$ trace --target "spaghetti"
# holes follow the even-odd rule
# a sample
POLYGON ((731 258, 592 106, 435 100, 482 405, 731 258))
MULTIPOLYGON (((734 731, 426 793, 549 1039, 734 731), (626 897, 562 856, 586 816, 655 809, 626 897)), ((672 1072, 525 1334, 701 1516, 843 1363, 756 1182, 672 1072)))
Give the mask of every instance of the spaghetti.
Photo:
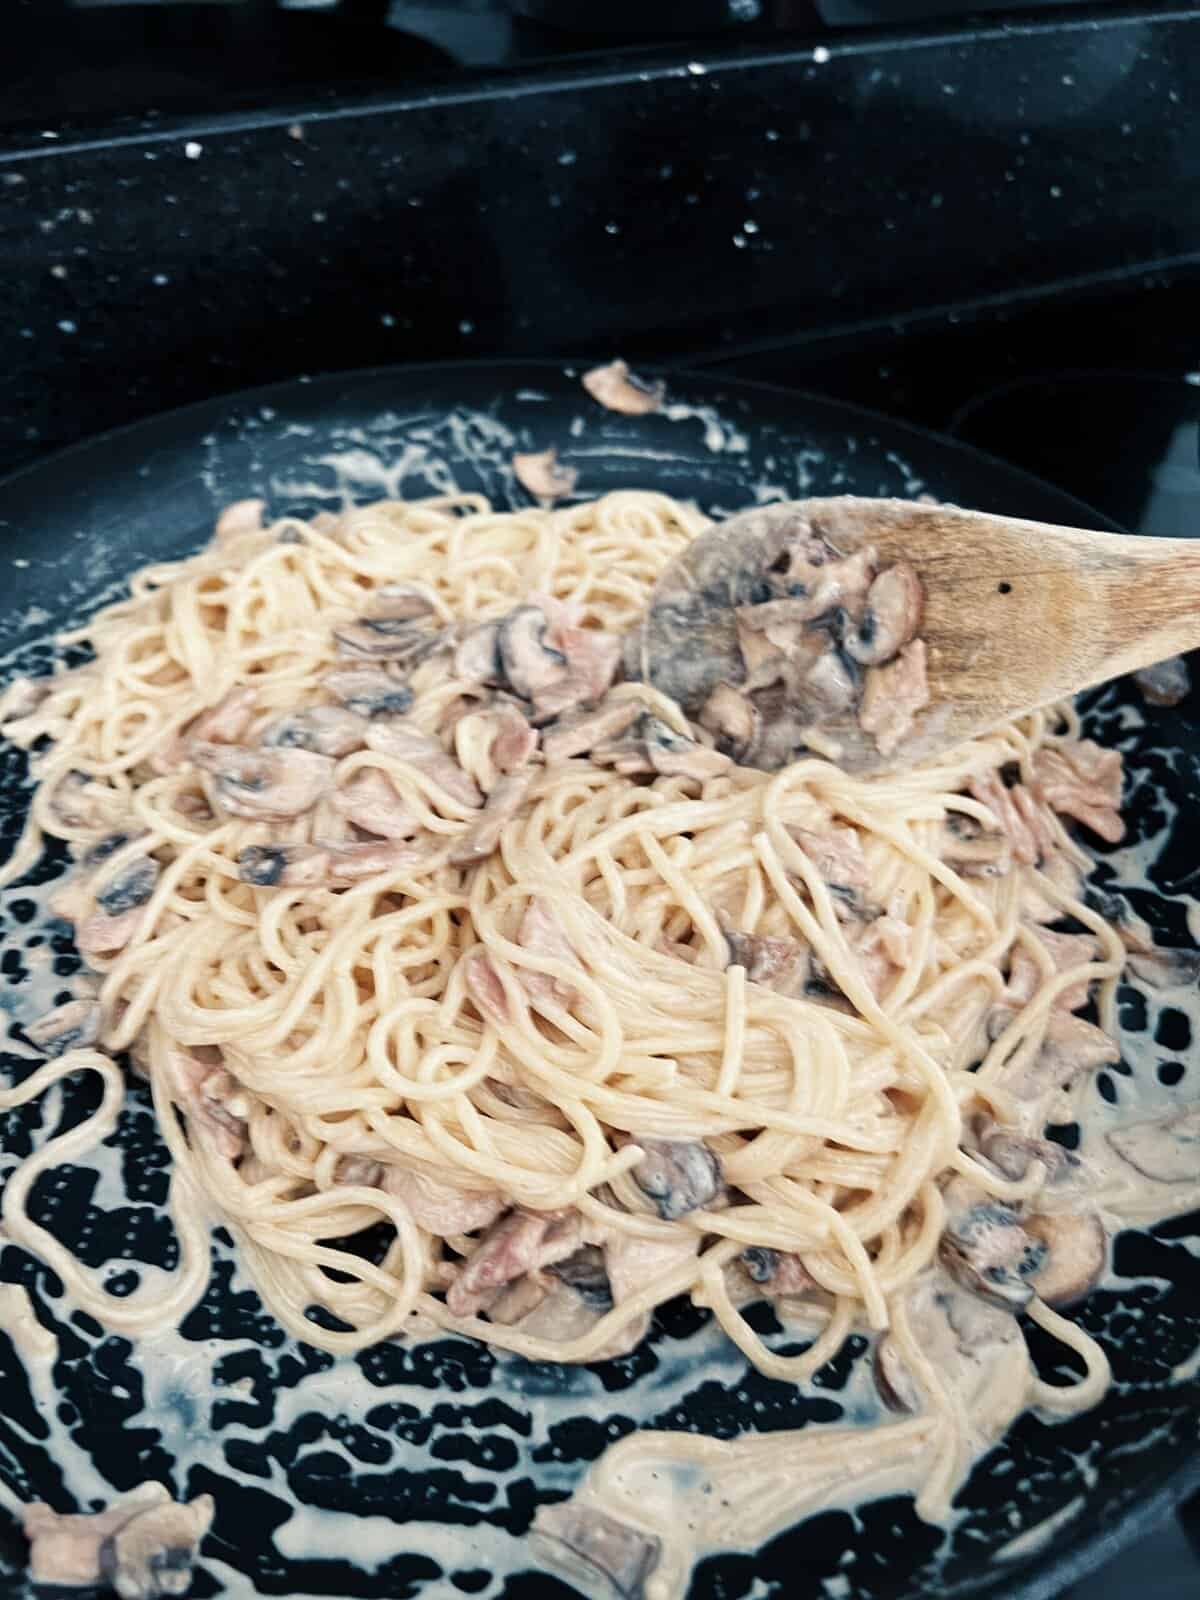
MULTIPOLYGON (((51 1262, 80 1308, 131 1334, 180 1318, 205 1290, 209 1225, 229 1228, 269 1309, 296 1337, 333 1352, 450 1328, 539 1360, 585 1361, 631 1347, 664 1300, 690 1293, 764 1373, 801 1380, 855 1331, 891 1328, 947 1439, 934 1500, 953 1492, 966 1428, 912 1333, 905 1299, 945 1253, 961 1191, 1013 1217, 1046 1177, 1043 1126, 1111 1047, 1101 1030, 1071 1014, 1095 993, 1107 1030, 1124 953, 1118 933, 1080 897, 1086 858, 1062 817, 1118 829, 1119 757, 1083 742, 1070 708, 1035 714, 902 775, 860 780, 811 755, 772 775, 734 765, 653 689, 614 681, 617 640, 641 615, 657 575, 708 523, 692 508, 655 493, 623 492, 564 509, 497 512, 478 496, 396 502, 264 526, 254 506, 233 507, 201 553, 135 574, 129 599, 100 611, 64 643, 90 646, 94 660, 10 693, 5 735, 37 753, 29 826, 3 877, 11 883, 38 858, 45 836, 66 840, 79 865, 60 902, 97 977, 97 1047, 71 1048, 0 1101, 11 1107, 72 1071, 100 1073, 105 1098, 89 1125, 51 1140, 6 1184, 2 1217, 10 1238, 51 1262), (121 1098, 120 1052, 148 1079, 173 1168, 169 1201, 181 1244, 173 1285, 115 1299, 27 1214, 36 1174, 108 1133, 121 1098), (769 1350, 742 1311, 764 1293, 811 1318, 816 1341, 799 1356, 769 1350), (1010 1134, 1040 1151, 1017 1173, 985 1156, 980 1129, 1010 1134), (648 768, 631 738, 649 717, 678 764, 648 768), (542 656, 518 656, 525 623, 542 656)), ((1104 1357, 1073 1327, 1088 1369, 1078 1402, 1094 1400, 1104 1357)), ((1033 1257, 990 1281, 1038 1286, 1033 1257)))

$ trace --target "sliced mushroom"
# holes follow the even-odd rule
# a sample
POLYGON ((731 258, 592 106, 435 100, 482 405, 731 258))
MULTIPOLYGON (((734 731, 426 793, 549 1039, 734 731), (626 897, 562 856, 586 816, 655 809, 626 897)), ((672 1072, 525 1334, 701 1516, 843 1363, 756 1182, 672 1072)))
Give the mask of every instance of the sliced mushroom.
POLYGON ((107 835, 89 846, 82 858, 82 865, 85 870, 91 870, 97 868, 123 847, 135 836, 125 831, 118 831, 107 835))
POLYGON ((185 1595, 191 1586, 192 1570, 200 1543, 211 1524, 214 1507, 212 1496, 203 1495, 184 1506, 171 1502, 142 1511, 104 1539, 99 1552, 99 1571, 122 1600, 159 1600, 163 1597, 185 1595))
POLYGON ((93 832, 110 831, 125 819, 125 804, 120 795, 105 783, 73 768, 55 786, 50 802, 50 808, 59 821, 68 827, 93 832))
POLYGON ((1124 837, 1125 827, 1119 813, 1122 782, 1122 756, 1119 750, 1102 747, 1090 740, 1080 740, 1071 744, 1042 747, 1033 757, 1033 771, 1040 797, 1056 812, 1069 816, 1082 823, 1107 842, 1116 844, 1124 837))
POLYGON ((409 765, 464 806, 477 807, 483 803, 483 795, 474 781, 436 739, 429 738, 397 723, 384 723, 367 728, 366 743, 370 749, 409 765))
POLYGON ((395 621, 411 621, 437 614, 437 605, 430 592, 416 585, 407 583, 395 583, 382 586, 372 595, 372 617, 376 619, 389 619, 395 621))
POLYGON ((151 898, 158 880, 160 870, 158 862, 151 857, 142 857, 129 862, 95 895, 96 903, 106 915, 114 918, 143 905, 151 898))
POLYGON ((560 719, 542 731, 542 749, 548 765, 587 753, 624 733, 644 713, 641 704, 635 700, 613 701, 603 703, 594 710, 578 712, 560 719))
MULTIPOLYGON (((1092 934, 1064 934, 1039 926, 1036 931, 1038 941, 1050 956, 1055 974, 1059 975, 1095 962, 1098 955, 1098 943, 1092 934)), ((1014 1006, 1025 1006, 1040 988, 1043 978, 1043 969, 1023 942, 1015 942, 1010 952, 1008 981, 1004 998, 1014 1006)), ((1072 1012, 1087 1004, 1091 980, 1082 979, 1060 993, 1055 1002, 1056 1009, 1072 1012)))
POLYGON ((384 772, 375 768, 367 768, 355 774, 333 797, 334 807, 343 817, 366 832, 387 839, 410 839, 420 831, 420 822, 408 809, 404 800, 384 772))
POLYGON ((100 910, 85 918, 76 928, 75 941, 79 952, 86 957, 113 955, 125 947, 141 927, 145 916, 145 906, 135 906, 115 916, 100 910))
POLYGON ((812 626, 813 608, 808 599, 773 599, 738 607, 735 613, 737 643, 744 672, 744 688, 748 691, 801 677, 827 648, 828 638, 824 631, 812 626))
POLYGON ((729 758, 678 733, 663 720, 646 712, 628 730, 624 737, 592 749, 592 758, 597 764, 613 766, 617 772, 627 776, 641 775, 681 776, 703 782, 728 770, 731 764, 729 758))
POLYGON ((1023 1226, 1027 1234, 1046 1248, 1045 1260, 1028 1279, 1034 1292, 1051 1307, 1066 1307, 1085 1297, 1101 1277, 1107 1261, 1107 1237, 1103 1224, 1094 1212, 1076 1213, 1035 1214, 1024 1219, 1023 1226))
POLYGON ((533 453, 516 453, 512 458, 512 468, 517 479, 529 493, 540 499, 552 501, 574 493, 578 477, 577 469, 559 463, 556 450, 550 448, 544 451, 533 453))
POLYGON ((715 735, 717 749, 737 763, 743 761, 755 746, 761 733, 761 714, 752 701, 738 689, 726 682, 721 682, 713 690, 699 713, 699 724, 715 735))
POLYGON ((484 1309, 496 1291, 526 1273, 545 1268, 572 1255, 580 1246, 580 1224, 577 1212, 537 1213, 516 1209, 504 1216, 487 1231, 450 1285, 445 1303, 454 1315, 467 1316, 484 1309))
POLYGON ((743 1251, 739 1259, 748 1276, 769 1298, 788 1298, 810 1295, 817 1287, 816 1282, 808 1272, 798 1255, 765 1247, 755 1246, 743 1251))
POLYGON ((9 682, 0 697, 0 726, 15 722, 33 714, 48 696, 53 686, 53 677, 18 677, 9 682))
POLYGON ((661 1540, 620 1521, 596 1507, 572 1500, 538 1508, 529 1535, 531 1547, 549 1564, 562 1571, 571 1583, 586 1593, 603 1594, 610 1600, 641 1600, 647 1580, 657 1564, 661 1553, 661 1540))
POLYGON ((926 647, 924 639, 914 639, 904 646, 897 657, 886 665, 868 667, 858 719, 860 727, 873 737, 881 754, 890 755, 912 734, 917 714, 931 702, 926 669, 926 647))
POLYGON ((980 1139, 980 1149, 985 1158, 1003 1176, 1013 1181, 1023 1181, 1035 1161, 1043 1167, 1045 1175, 1038 1201, 1039 1207, 1045 1207, 1052 1200, 1057 1203, 1081 1200, 1095 1188, 1097 1180, 1094 1173, 1079 1156, 1055 1142, 1026 1135, 1012 1128, 993 1126, 984 1131, 980 1139))
POLYGON ((257 700, 257 690, 248 686, 240 686, 228 692, 216 705, 201 713, 186 729, 187 739, 205 742, 235 744, 242 740, 253 719, 257 700))
POLYGON ((363 747, 370 725, 367 717, 351 709, 334 706, 318 706, 306 710, 290 713, 275 719, 261 732, 260 741, 264 747, 301 749, 332 758, 339 758, 363 747))
POLYGON ((1107 1136, 1107 1142, 1120 1158, 1144 1177, 1165 1184, 1200 1182, 1200 1106, 1135 1123, 1111 1131, 1107 1136))
POLYGON ((1158 989, 1168 989, 1194 986, 1200 978, 1200 950, 1156 946, 1152 952, 1132 954, 1128 957, 1128 967, 1134 974, 1152 987, 1158 989))
POLYGON ((525 802, 536 776, 534 769, 527 768, 501 777, 494 786, 479 817, 455 843, 449 858, 452 865, 463 867, 476 865, 494 852, 505 827, 525 802))
MULTIPOLYGON (((999 1075, 1000 1085, 1021 1100, 1036 1100, 1049 1093, 1067 1088, 1082 1075, 1118 1061, 1121 1055, 1113 1041, 1098 1028, 1078 1017, 1064 1012, 1054 1012, 1051 1016, 1041 1047, 1033 1060, 1018 1068, 1006 1066, 999 1075)), ((1012 1016, 1011 1009, 999 1008, 997 1022, 1005 1027, 1012 1016)))
POLYGON ((618 636, 594 629, 556 625, 551 641, 565 654, 567 665, 566 675, 542 687, 533 697, 534 720, 545 723, 575 709, 593 706, 605 696, 612 685, 621 659, 622 641, 618 636))
POLYGON ((832 648, 822 652, 803 679, 804 690, 816 722, 840 715, 853 707, 859 698, 861 682, 856 664, 838 649, 832 648))
POLYGON ((225 507, 217 518, 214 531, 214 542, 218 545, 250 533, 261 533, 263 529, 263 514, 267 505, 264 499, 249 498, 234 502, 225 507))
POLYGON ((881 666, 895 657, 918 633, 923 612, 924 598, 923 586, 915 568, 908 561, 901 561, 879 573, 870 584, 863 614, 856 630, 846 637, 845 646, 847 653, 863 666, 881 666))
POLYGON ((501 621, 489 621, 473 628, 464 635, 456 648, 453 664, 454 676, 466 682, 498 687, 505 683, 505 671, 500 652, 501 621))
POLYGON ((810 975, 811 953, 809 946, 791 938, 750 935, 723 923, 722 927, 729 953, 728 965, 744 967, 748 979, 781 994, 796 997, 803 995, 810 975))
POLYGON ((354 622, 343 624, 333 631, 339 656, 390 662, 411 669, 449 642, 444 629, 424 621, 393 617, 360 617, 354 622))
POLYGON ((1015 1209, 987 1198, 951 1212, 938 1252, 942 1263, 959 1284, 991 1304, 1013 1311, 1027 1305, 1033 1293, 1028 1280, 1045 1263, 1046 1246, 1026 1233, 1015 1209))
POLYGON ((1011 871, 1013 858, 1012 844, 1005 834, 994 832, 986 832, 976 818, 950 811, 945 820, 939 851, 941 859, 964 876, 1003 877, 1011 871))
POLYGON ((305 750, 293 749, 250 751, 233 746, 202 743, 194 744, 189 753, 194 764, 212 775, 219 802, 230 814, 261 821, 284 821, 309 811, 332 787, 334 764, 331 759, 305 750))
POLYGON ((386 669, 363 667, 334 669, 325 674, 323 683, 349 711, 368 718, 399 715, 409 710, 413 701, 413 694, 411 689, 388 674, 386 669))
POLYGON ((1149 667, 1138 670, 1132 674, 1133 679, 1145 699, 1152 704, 1162 706, 1173 706, 1179 704, 1189 693, 1191 688, 1189 667, 1185 658, 1181 656, 1172 656, 1149 667))
POLYGON ((314 845, 258 845, 245 847, 237 856, 238 874, 241 881, 257 887, 294 887, 319 885, 327 881, 329 865, 328 852, 314 845))
POLYGON ((526 700, 533 701, 536 695, 560 681, 567 674, 567 659, 564 653, 549 644, 547 637, 550 624, 544 612, 538 606, 526 605, 517 608, 506 616, 499 626, 498 645, 500 659, 506 679, 516 694, 526 700))
POLYGON ((590 1309, 601 1312, 611 1310, 613 1303, 612 1289, 608 1276, 604 1252, 598 1247, 585 1245, 563 1260, 549 1265, 549 1272, 573 1289, 590 1309))
POLYGON ((51 1010, 25 1029, 26 1036, 34 1046, 48 1056, 57 1057, 71 1050, 87 1048, 97 1044, 102 1024, 102 1008, 96 1000, 80 999, 68 1002, 51 1010))
POLYGON ((865 916, 869 909, 864 897, 870 883, 870 873, 859 837, 853 828, 833 825, 820 833, 797 825, 786 824, 786 832, 798 844, 838 903, 838 915, 865 916))
MULTIPOLYGON (((995 1387, 997 1365, 1015 1352, 1023 1355, 1024 1340, 1020 1324, 1007 1308, 1000 1309, 955 1286, 940 1271, 917 1278, 907 1292, 908 1320, 915 1340, 942 1377, 954 1388, 970 1411, 971 1402, 995 1387)), ((875 1349, 874 1372, 880 1396, 889 1409, 915 1414, 925 1410, 925 1398, 902 1357, 893 1334, 885 1334, 875 1349)))
POLYGON ((702 1141, 641 1136, 633 1139, 644 1153, 633 1169, 634 1179, 640 1189, 652 1201, 663 1220, 674 1221, 709 1204, 723 1191, 724 1185, 720 1162, 715 1153, 702 1141))
POLYGON ((104 1510, 90 1514, 60 1513, 40 1501, 22 1508, 23 1531, 30 1542, 29 1575, 34 1584, 61 1587, 96 1587, 106 1581, 126 1600, 158 1600, 159 1596, 184 1594, 190 1583, 190 1566, 198 1544, 211 1523, 214 1502, 205 1494, 184 1507, 173 1504, 166 1488, 156 1482, 145 1482, 104 1510), (135 1521, 144 1523, 139 1540, 123 1543, 119 1557, 114 1541, 131 1529, 135 1521), (173 1554, 180 1539, 191 1553, 186 1562, 173 1554))
POLYGON ((648 383, 633 375, 624 360, 617 359, 609 363, 593 368, 584 374, 581 381, 588 393, 605 408, 627 415, 645 415, 660 410, 665 394, 665 386, 662 381, 648 383))

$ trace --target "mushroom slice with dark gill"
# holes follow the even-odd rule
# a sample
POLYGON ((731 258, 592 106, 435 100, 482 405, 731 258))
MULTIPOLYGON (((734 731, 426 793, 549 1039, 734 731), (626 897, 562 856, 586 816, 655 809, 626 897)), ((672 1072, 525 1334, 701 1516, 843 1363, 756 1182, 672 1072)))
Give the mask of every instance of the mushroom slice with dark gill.
POLYGON ((613 1296, 603 1250, 596 1246, 585 1245, 563 1260, 550 1264, 547 1270, 576 1292, 591 1310, 605 1312, 613 1307, 613 1296))
POLYGON ((792 1298, 811 1295, 817 1287, 816 1282, 808 1272, 798 1255, 762 1246, 752 1246, 743 1251, 739 1260, 747 1276, 767 1298, 792 1298))
POLYGON ((187 1505, 176 1504, 161 1484, 147 1481, 106 1509, 92 1514, 59 1513, 44 1503, 27 1504, 22 1513, 23 1530, 31 1545, 29 1574, 34 1584, 67 1587, 111 1587, 122 1600, 153 1600, 187 1594, 200 1541, 211 1526, 214 1506, 211 1496, 201 1495, 187 1505))
POLYGON ((369 726, 367 717, 345 707, 333 706, 318 706, 284 715, 270 722, 260 735, 260 743, 267 748, 285 748, 300 749, 337 759, 363 747, 369 726))
POLYGON ((510 612, 499 624, 498 651, 505 678, 515 693, 523 699, 533 701, 536 695, 560 681, 567 671, 567 656, 548 642, 550 621, 539 606, 523 605, 510 612))
POLYGON ((331 789, 335 763, 329 758, 302 749, 246 750, 232 746, 201 743, 190 748, 192 762, 213 777, 218 799, 226 811, 244 818, 263 821, 285 821, 309 811, 331 789))
POLYGON ((1113 924, 1127 952, 1127 965, 1134 974, 1152 987, 1166 989, 1191 986, 1200 980, 1200 950, 1157 945, 1150 926, 1133 911, 1125 897, 1117 892, 1091 890, 1089 899, 1105 918, 1113 924))
POLYGON ((1107 1261, 1108 1243, 1106 1231, 1098 1215, 1093 1212, 1063 1213, 1026 1215, 1022 1225, 1029 1236, 1045 1247, 1045 1259, 1027 1280, 1034 1291, 1046 1304, 1056 1308, 1069 1306, 1086 1296, 1100 1279, 1107 1261))
POLYGON ((349 711, 368 718, 400 715, 409 710, 413 701, 412 689, 388 674, 387 668, 363 667, 334 668, 324 675, 323 684, 349 711))
POLYGON ((1055 1208, 1081 1201, 1096 1188, 1098 1179, 1092 1169, 1077 1155, 1056 1142, 1027 1135, 1013 1128, 991 1125, 980 1132, 979 1147, 986 1160, 1004 1177, 1013 1181, 1023 1181, 1036 1161, 1044 1171, 1043 1185, 1038 1194, 1038 1206, 1049 1206, 1052 1197, 1055 1208))
POLYGON ((1200 1183, 1200 1107, 1192 1107, 1117 1128, 1108 1133, 1106 1141, 1119 1158, 1144 1177, 1163 1184, 1200 1183))
POLYGON ((1026 1233, 1016 1210, 956 1180, 946 1192, 948 1215, 939 1250, 941 1262, 958 1284, 989 1303, 1008 1310, 1019 1310, 1029 1302, 1034 1292, 1028 1280, 1045 1263, 1046 1246, 1026 1233))
POLYGON ((493 687, 502 687, 505 682, 505 671, 500 652, 501 620, 492 620, 478 625, 468 631, 459 641, 453 659, 453 673, 456 678, 468 683, 477 683, 493 687))
POLYGON ((258 845, 245 847, 237 856, 238 876, 242 882, 258 887, 289 887, 314 886, 325 882, 328 869, 328 852, 315 845, 258 845))
POLYGON ((485 859, 495 851, 504 828, 524 804, 536 776, 535 769, 525 768, 501 777, 493 787, 479 816, 458 839, 452 848, 449 859, 452 865, 463 867, 472 866, 485 859))
POLYGON ((414 668, 435 651, 449 644, 446 630, 427 621, 385 616, 381 617, 362 617, 334 628, 334 637, 338 653, 342 657, 391 662, 399 666, 414 668))
POLYGON ((642 1600, 646 1582, 660 1558, 661 1546, 659 1539, 615 1518, 595 1507, 573 1500, 538 1508, 529 1534, 530 1548, 550 1565, 563 1572, 581 1591, 611 1600, 642 1600))
POLYGON ((514 454, 511 463, 515 477, 528 492, 540 500, 551 501, 568 496, 574 492, 578 477, 578 469, 560 464, 554 447, 544 451, 514 454))
POLYGON ((719 1158, 701 1140, 660 1138, 652 1136, 626 1136, 623 1143, 635 1142, 644 1153, 632 1170, 636 1185, 653 1202, 662 1220, 673 1221, 710 1204, 725 1189, 719 1158))
POLYGON ((1191 689, 1190 672, 1186 659, 1181 656, 1172 656, 1149 667, 1135 671, 1131 676, 1147 702, 1160 706, 1175 706, 1186 698, 1191 689))
POLYGON ((743 762, 754 748, 761 732, 761 713, 748 696, 729 683, 722 682, 717 684, 700 710, 698 718, 699 724, 715 736, 717 750, 736 762, 743 762))
POLYGON ((592 749, 592 759, 599 765, 611 765, 618 773, 628 776, 678 776, 702 782, 726 772, 731 764, 729 758, 679 733, 662 719, 650 713, 643 713, 621 738, 592 749))
POLYGON ((856 629, 848 634, 844 641, 845 651, 863 666, 881 666, 895 657, 918 634, 924 606, 923 586, 915 568, 906 560, 885 569, 874 578, 867 593, 865 609, 856 629))
POLYGON ((743 966, 748 980, 787 996, 798 997, 804 994, 811 970, 811 952, 807 945, 791 938, 753 935, 742 932, 722 921, 722 927, 729 953, 728 966, 743 966))
POLYGON ((142 857, 126 863, 95 895, 96 905, 107 915, 114 918, 143 905, 151 898, 158 880, 160 870, 158 862, 151 857, 142 857))
POLYGON ((584 374, 581 381, 588 393, 605 408, 627 415, 645 415, 660 410, 665 393, 665 386, 660 380, 650 384, 635 376, 624 360, 617 359, 609 363, 592 368, 584 374))
POLYGON ((102 1023, 102 1008, 96 1000, 77 999, 54 1008, 25 1029, 26 1036, 34 1046, 48 1056, 57 1057, 71 1050, 87 1048, 97 1043, 102 1023))

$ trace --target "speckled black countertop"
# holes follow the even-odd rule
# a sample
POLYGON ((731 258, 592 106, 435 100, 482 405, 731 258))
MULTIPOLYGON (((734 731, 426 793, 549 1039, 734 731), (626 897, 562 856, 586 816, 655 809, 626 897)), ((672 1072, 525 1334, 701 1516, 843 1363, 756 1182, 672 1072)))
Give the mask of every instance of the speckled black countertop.
MULTIPOLYGON (((1193 119, 1200 88, 1200 13, 1082 9, 1056 15, 766 49, 646 50, 519 69, 458 73, 344 101, 200 115, 0 122, 0 465, 190 399, 298 373, 399 361, 507 353, 608 352, 688 360, 754 358, 768 375, 837 391, 860 368, 856 398, 887 405, 916 336, 939 338, 952 363, 971 347, 954 330, 971 324, 1000 350, 1011 345, 1014 315, 1044 305, 1042 338, 1093 347, 1110 333, 1136 350, 1158 343, 1181 370, 1200 361, 1195 321, 1172 328, 1154 291, 1200 279, 1200 150, 1193 119), (1068 308, 1107 297, 1124 308, 1077 328, 1068 308)), ((919 353, 902 381, 909 398, 923 383, 919 353)))

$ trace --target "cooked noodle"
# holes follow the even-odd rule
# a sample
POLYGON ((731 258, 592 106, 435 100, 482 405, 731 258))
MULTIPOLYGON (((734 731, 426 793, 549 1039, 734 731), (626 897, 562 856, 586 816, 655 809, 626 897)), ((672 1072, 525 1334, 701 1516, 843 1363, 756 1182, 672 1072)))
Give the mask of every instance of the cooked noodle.
MULTIPOLYGON (((1038 754, 1079 739, 1072 711, 1038 713, 903 774, 859 780, 814 757, 772 775, 736 767, 707 779, 629 777, 582 757, 543 765, 494 852, 472 867, 448 860, 473 811, 402 758, 363 748, 338 759, 337 784, 382 771, 417 821, 423 850, 349 886, 259 887, 241 880, 238 856, 250 846, 327 840, 340 824, 327 799, 282 825, 227 813, 210 778, 185 759, 189 724, 243 686, 261 718, 332 702, 323 677, 336 660, 332 628, 361 614, 382 584, 424 584, 441 622, 499 616, 534 592, 574 607, 583 626, 619 633, 640 615, 657 574, 707 523, 695 510, 654 493, 628 492, 564 509, 496 513, 478 496, 368 506, 316 525, 291 519, 224 537, 191 558, 138 572, 128 600, 102 610, 69 639, 96 652, 8 732, 29 747, 45 735, 27 833, 4 874, 10 883, 37 858, 45 834, 86 852, 98 826, 64 819, 58 785, 80 772, 104 785, 104 829, 126 832, 105 872, 152 854, 158 882, 124 947, 96 955, 106 1052, 134 1049, 174 1164, 170 1203, 182 1250, 173 1282, 118 1299, 30 1219, 25 1202, 36 1173, 111 1131, 121 1086, 106 1055, 71 1053, 0 1100, 12 1107, 70 1070, 101 1073, 105 1102, 87 1127, 49 1142, 6 1186, 2 1218, 11 1238, 49 1261, 78 1305, 124 1333, 179 1319, 206 1287, 208 1226, 227 1226, 270 1311, 298 1338, 334 1352, 443 1327, 540 1359, 586 1361, 622 1345, 658 1303, 690 1293, 762 1371, 791 1380, 811 1375, 854 1329, 885 1329, 901 1296, 936 1257, 945 1221, 944 1184, 957 1173, 1000 1200, 1031 1193, 1039 1178, 1007 1179, 960 1148, 972 1117, 1020 1123, 1011 1075, 1037 1055, 1058 997, 1095 979, 1106 1024, 1123 955, 1116 933, 1078 897, 1085 857, 1048 805, 1038 814, 1060 872, 1015 862, 994 875, 965 876, 945 859, 946 822, 996 827, 971 784, 1014 765, 1031 787, 1038 754), (468 1200, 491 1194, 527 1211, 579 1214, 582 1242, 688 1246, 583 1329, 554 1338, 479 1313, 454 1315, 443 1298, 480 1232, 422 1228, 372 1164, 434 1178, 468 1200), (737 1261, 749 1246, 799 1257, 823 1334, 800 1356, 774 1354, 745 1320, 737 1261), (635 1182, 640 1137, 705 1142, 723 1173, 722 1197, 665 1221, 635 1182), (870 977, 861 934, 801 838, 852 829, 893 948, 870 977), (807 946, 821 981, 799 997, 777 993, 728 964, 726 925, 807 946), (234 1082, 223 1113, 246 1131, 232 1156, 180 1084, 179 1053, 218 1063, 234 1082), (1094 933, 1098 954, 1060 973, 1029 925, 1031 895, 1094 933), (991 1043, 983 1031, 1023 948, 1039 979, 991 1043), (562 935, 558 954, 521 941, 531 903, 562 935)), ((405 726, 441 738, 485 792, 497 781, 486 744, 449 718, 480 692, 436 657, 416 667, 405 726)), ((956 1480, 965 1424, 900 1318, 901 1335, 947 1439, 932 1498, 946 1500, 956 1480)), ((1037 1319, 1082 1354, 1089 1373, 1073 1403, 1094 1401, 1104 1358, 1080 1331, 1046 1310, 1037 1319)), ((688 731, 678 709, 641 685, 622 685, 679 730, 688 731)))

